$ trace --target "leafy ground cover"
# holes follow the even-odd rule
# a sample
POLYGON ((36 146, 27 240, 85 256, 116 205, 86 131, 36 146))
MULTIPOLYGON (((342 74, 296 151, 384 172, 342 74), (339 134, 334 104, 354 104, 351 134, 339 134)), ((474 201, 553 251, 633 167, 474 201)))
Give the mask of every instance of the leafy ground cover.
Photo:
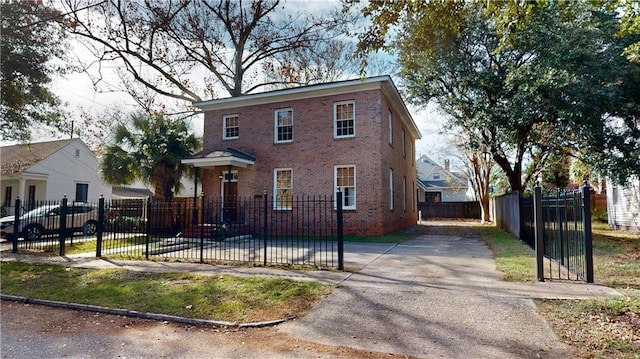
POLYGON ((96 270, 69 268, 58 265, 33 263, 5 262, 0 267, 0 277, 2 281, 2 293, 34 298, 78 303, 181 316, 186 317, 235 322, 249 322, 271 320, 297 316, 306 311, 323 296, 330 292, 330 288, 315 282, 299 282, 286 279, 276 279, 270 278, 196 275, 188 273, 146 273, 117 269, 104 269, 96 270))

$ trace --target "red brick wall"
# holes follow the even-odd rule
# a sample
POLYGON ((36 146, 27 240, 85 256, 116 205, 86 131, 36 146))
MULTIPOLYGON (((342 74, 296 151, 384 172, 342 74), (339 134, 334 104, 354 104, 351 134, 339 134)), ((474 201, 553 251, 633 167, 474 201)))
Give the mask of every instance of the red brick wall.
MULTIPOLYGON (((406 130, 407 156, 402 157, 402 123, 394 112, 394 144, 390 147, 388 139, 388 104, 381 91, 371 90, 353 93, 207 112, 204 124, 204 153, 231 147, 256 156, 255 164, 245 169, 238 169, 238 196, 252 196, 267 192, 269 196, 273 196, 273 178, 274 168, 293 168, 293 195, 332 195, 335 191, 333 174, 335 165, 356 165, 356 211, 345 211, 345 233, 360 235, 381 235, 416 223, 416 212, 414 198, 415 169, 411 134, 406 130), (355 100, 355 138, 333 139, 333 106, 335 102, 355 100), (274 144, 274 111, 283 108, 293 108, 293 143, 274 144), (239 139, 222 140, 222 117, 231 114, 239 115, 239 139), (389 168, 395 171, 395 211, 389 211, 389 168), (402 177, 407 176, 407 211, 402 210, 402 177)), ((204 170, 204 191, 207 196, 220 196, 220 172, 227 169, 221 167, 214 170, 204 170)))

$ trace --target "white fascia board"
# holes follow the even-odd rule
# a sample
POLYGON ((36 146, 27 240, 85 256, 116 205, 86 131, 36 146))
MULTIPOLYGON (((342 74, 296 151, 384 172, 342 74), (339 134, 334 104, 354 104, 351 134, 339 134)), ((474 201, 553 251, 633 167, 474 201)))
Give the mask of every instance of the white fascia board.
POLYGON ((205 158, 185 159, 181 160, 181 163, 186 164, 190 164, 196 167, 211 167, 233 165, 231 166, 245 168, 255 163, 252 161, 235 157, 220 157, 218 158, 205 158))

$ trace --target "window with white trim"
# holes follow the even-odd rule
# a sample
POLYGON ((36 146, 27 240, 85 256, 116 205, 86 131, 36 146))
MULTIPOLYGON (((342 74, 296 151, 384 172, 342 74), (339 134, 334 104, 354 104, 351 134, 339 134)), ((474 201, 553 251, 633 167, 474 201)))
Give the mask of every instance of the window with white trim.
POLYGON ((402 130, 402 149, 403 157, 406 157, 406 133, 404 127, 402 130))
POLYGON ((389 109, 388 114, 388 130, 389 144, 392 145, 393 143, 393 118, 392 113, 389 109))
POLYGON ((389 172, 389 208, 392 212, 394 209, 394 176, 393 169, 390 169, 389 172))
POLYGON ((334 103, 334 138, 342 138, 355 137, 355 106, 354 101, 347 101, 341 102, 334 103))
POLYGON ((274 133, 275 139, 275 143, 287 143, 293 141, 293 109, 280 109, 275 111, 275 128, 274 133))
POLYGON ((352 165, 341 166, 334 166, 334 180, 335 186, 343 195, 343 209, 354 210, 356 209, 356 167, 352 165))
POLYGON ((403 176, 403 189, 402 187, 403 193, 403 211, 407 211, 407 180, 406 176, 403 176))
POLYGON ((223 139, 235 139, 239 138, 239 115, 227 115, 223 117, 223 139))
POLYGON ((293 197, 292 193, 293 187, 293 170, 290 168, 286 168, 282 169, 274 169, 274 209, 279 210, 292 210, 293 197))

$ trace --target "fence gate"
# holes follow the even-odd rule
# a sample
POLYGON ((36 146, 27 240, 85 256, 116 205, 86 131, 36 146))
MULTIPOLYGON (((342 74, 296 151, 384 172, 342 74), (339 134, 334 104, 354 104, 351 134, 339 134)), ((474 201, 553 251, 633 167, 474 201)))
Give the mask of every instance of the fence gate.
POLYGON ((539 185, 534 188, 534 209, 535 245, 537 264, 537 274, 539 282, 548 279, 581 280, 590 283, 594 283, 593 270, 592 237, 590 199, 590 188, 586 182, 580 190, 568 191, 557 190, 554 194, 542 195, 542 189, 539 185))

